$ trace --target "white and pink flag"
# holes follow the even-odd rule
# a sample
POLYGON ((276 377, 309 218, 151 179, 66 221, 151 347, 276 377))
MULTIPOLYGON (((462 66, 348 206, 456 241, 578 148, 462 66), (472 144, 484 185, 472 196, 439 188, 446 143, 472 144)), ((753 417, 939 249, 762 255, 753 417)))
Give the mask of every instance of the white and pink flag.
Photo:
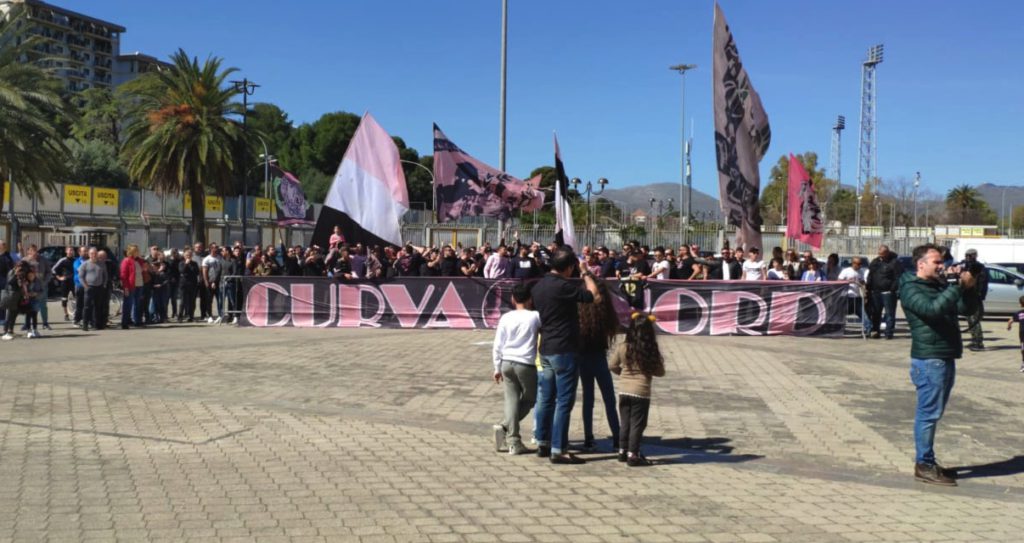
POLYGON ((319 216, 312 242, 321 247, 326 247, 334 226, 340 226, 345 240, 349 243, 361 242, 365 245, 402 245, 400 219, 409 208, 408 192, 397 146, 389 135, 376 121, 368 111, 363 117, 344 155, 319 216))
POLYGON ((808 244, 817 249, 821 249, 823 236, 823 224, 820 206, 817 199, 813 182, 803 165, 794 155, 790 154, 788 173, 788 182, 787 223, 786 234, 787 238, 798 240, 808 244))

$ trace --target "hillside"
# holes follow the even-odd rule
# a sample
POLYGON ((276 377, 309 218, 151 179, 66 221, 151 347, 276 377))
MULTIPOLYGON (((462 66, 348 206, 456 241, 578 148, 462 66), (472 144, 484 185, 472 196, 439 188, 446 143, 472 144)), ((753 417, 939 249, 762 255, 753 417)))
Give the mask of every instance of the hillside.
POLYGON ((1024 205, 1024 185, 998 185, 990 183, 984 183, 976 187, 981 196, 996 213, 998 216, 1001 210, 1001 205, 1005 207, 1005 212, 1008 217, 1010 212, 1011 206, 1017 206, 1024 205), (1005 204, 1004 201, 1004 190, 1005 192, 1005 204))
MULTIPOLYGON (((600 197, 616 201, 628 214, 640 209, 650 212, 650 202, 651 198, 665 201, 665 209, 667 209, 667 198, 673 198, 673 209, 679 209, 679 183, 651 183, 651 184, 631 186, 627 188, 617 189, 606 189, 600 197)), ((710 213, 720 213, 717 199, 694 188, 692 194, 693 201, 692 211, 695 215, 701 212, 710 213)))

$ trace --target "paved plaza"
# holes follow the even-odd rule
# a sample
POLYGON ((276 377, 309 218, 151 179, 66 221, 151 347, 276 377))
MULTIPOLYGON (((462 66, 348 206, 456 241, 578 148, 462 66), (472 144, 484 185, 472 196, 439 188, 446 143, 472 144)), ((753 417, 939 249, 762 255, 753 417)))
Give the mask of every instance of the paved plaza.
MULTIPOLYGON (((1016 339, 1000 319, 986 322, 990 351, 968 354, 959 364, 956 386, 935 444, 942 463, 960 468, 960 487, 940 489, 912 481, 914 391, 908 376, 909 339, 902 328, 894 340, 661 336, 668 375, 656 381, 645 451, 660 464, 649 468, 628 468, 616 461, 606 438, 583 466, 554 466, 533 456, 496 455, 489 429, 500 416, 502 388, 490 381, 489 331, 242 329, 231 326, 172 325, 143 330, 81 333, 62 322, 44 338, 0 344, 0 541, 574 541, 809 541, 1021 541, 1024 528, 1024 385, 1016 339)), ((609 435, 599 403, 595 418, 599 436, 609 435)), ((570 438, 582 440, 578 401, 570 438)))

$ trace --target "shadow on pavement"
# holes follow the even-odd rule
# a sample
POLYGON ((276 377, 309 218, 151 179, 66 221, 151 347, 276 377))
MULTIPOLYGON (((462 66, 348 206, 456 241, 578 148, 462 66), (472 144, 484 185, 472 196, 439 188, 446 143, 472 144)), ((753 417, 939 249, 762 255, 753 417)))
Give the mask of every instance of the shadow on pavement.
POLYGON ((985 464, 966 466, 961 466, 954 468, 957 472, 958 479, 963 479, 985 477, 994 477, 1012 475, 1024 473, 1024 456, 1019 455, 1009 459, 985 464))
POLYGON ((648 456, 659 464, 693 464, 716 463, 739 463, 762 459, 764 455, 749 454, 733 455, 734 446, 729 445, 732 439, 723 437, 691 438, 681 438, 665 439, 660 436, 644 437, 642 446, 648 456))

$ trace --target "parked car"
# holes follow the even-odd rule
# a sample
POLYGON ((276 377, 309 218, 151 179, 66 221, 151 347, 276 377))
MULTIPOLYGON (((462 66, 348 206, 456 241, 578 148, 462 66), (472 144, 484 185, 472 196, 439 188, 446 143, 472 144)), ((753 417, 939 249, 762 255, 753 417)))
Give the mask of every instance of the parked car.
POLYGON ((989 278, 989 285, 985 303, 985 312, 995 314, 1010 314, 1020 310, 1019 300, 1024 294, 1024 275, 1004 267, 992 265, 985 265, 989 278))
POLYGON ((1008 263, 994 262, 993 264, 1016 272, 1020 274, 1024 275, 1024 263, 1008 263))

